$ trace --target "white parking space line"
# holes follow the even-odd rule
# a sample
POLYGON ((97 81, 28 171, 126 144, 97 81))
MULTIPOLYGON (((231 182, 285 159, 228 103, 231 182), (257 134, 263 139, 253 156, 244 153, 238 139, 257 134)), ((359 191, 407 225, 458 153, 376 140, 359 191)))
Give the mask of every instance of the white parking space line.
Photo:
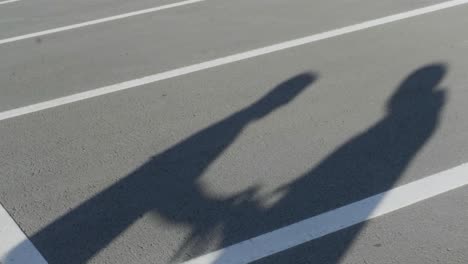
POLYGON ((375 195, 365 199, 302 221, 228 247, 191 260, 182 264, 210 264, 214 263, 221 264, 227 263, 234 264, 248 263, 274 254, 354 225, 389 213, 454 189, 459 188, 468 184, 468 163, 467 163, 451 169, 393 189, 389 191, 375 195))
POLYGON ((133 88, 152 83, 192 73, 199 71, 216 67, 287 49, 355 32, 413 17, 457 6, 467 4, 468 0, 453 0, 438 4, 376 19, 340 28, 325 32, 304 37, 248 51, 208 61, 163 72, 132 80, 74 94, 22 107, 0 112, 0 121, 55 107, 120 91, 133 88))
POLYGON ((7 3, 11 3, 21 1, 19 0, 6 0, 4 1, 0 1, 0 5, 7 4, 7 3))
POLYGON ((0 204, 0 264, 22 264, 26 263, 31 264, 47 264, 46 260, 42 256, 28 239, 22 231, 16 224, 3 207, 0 204))
MULTIPOLYGON (((0 45, 21 40, 37 37, 70 30, 113 21, 127 18, 150 13, 172 8, 183 6, 200 2, 206 1, 208 0, 188 0, 179 2, 156 7, 141 10, 108 17, 75 24, 46 30, 13 37, 0 40, 0 45)), ((20 1, 16 0, 14 1, 20 1)))

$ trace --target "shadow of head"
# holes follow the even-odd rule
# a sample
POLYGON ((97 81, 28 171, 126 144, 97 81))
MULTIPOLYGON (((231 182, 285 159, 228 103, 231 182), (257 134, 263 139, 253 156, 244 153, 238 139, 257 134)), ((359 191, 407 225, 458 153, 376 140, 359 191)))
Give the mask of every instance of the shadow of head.
POLYGON ((289 103, 291 101, 296 97, 307 87, 317 79, 317 75, 312 73, 302 73, 291 78, 281 83, 264 96, 249 107, 246 111, 253 111, 252 116, 257 119, 261 118, 267 115, 274 110, 289 103))
POLYGON ((445 101, 446 91, 442 90, 437 90, 437 88, 445 76, 447 70, 445 65, 439 63, 425 66, 414 71, 402 82, 398 89, 389 100, 387 106, 389 113, 394 114, 413 114, 419 112, 429 113, 426 111, 437 111, 441 108, 445 101))

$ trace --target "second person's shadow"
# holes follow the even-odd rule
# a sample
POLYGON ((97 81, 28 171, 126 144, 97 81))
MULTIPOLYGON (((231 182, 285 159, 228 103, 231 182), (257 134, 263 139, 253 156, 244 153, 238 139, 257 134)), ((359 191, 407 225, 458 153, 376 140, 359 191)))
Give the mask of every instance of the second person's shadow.
MULTIPOLYGON (((446 97, 446 91, 438 87, 446 72, 444 64, 432 64, 418 69, 409 75, 400 85, 387 103, 387 114, 370 128, 350 139, 309 171, 291 183, 278 189, 284 196, 272 207, 261 212, 252 213, 251 206, 245 203, 246 213, 240 214, 245 218, 229 219, 225 223, 232 223, 232 228, 228 225, 224 227, 225 246, 235 243, 231 238, 238 237, 239 230, 250 234, 249 238, 302 220, 391 189, 397 182, 410 163, 436 130, 446 97)), ((317 243, 307 244, 261 260, 257 263, 313 263, 338 264, 364 225, 360 224, 349 229, 323 244, 317 243)), ((217 259, 216 263, 231 263, 227 260, 239 257, 226 254, 217 259)), ((367 209, 369 216, 379 203, 369 204, 367 209)), ((259 204, 253 201, 249 204, 259 204)))

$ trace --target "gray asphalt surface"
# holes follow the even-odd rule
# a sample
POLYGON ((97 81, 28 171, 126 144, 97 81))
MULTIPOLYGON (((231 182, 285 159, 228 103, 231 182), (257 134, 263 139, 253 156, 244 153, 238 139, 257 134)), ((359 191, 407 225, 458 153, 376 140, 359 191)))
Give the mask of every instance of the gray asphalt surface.
MULTIPOLYGON (((0 121, 0 202, 50 263, 177 263, 233 244, 450 168, 468 161, 468 118, 466 114, 468 97, 468 9, 466 5, 259 57, 7 120, 0 121)), ((432 4, 437 1, 376 1, 358 0, 338 2, 322 1, 218 1, 214 0, 118 21, 7 44, 0 46, 0 111, 11 109, 164 71, 432 4)), ((468 189, 462 188, 263 259, 258 263, 466 263, 468 259, 467 203, 468 189)), ((24 1, 0 6, 0 36, 4 38, 162 4, 148 1, 24 1)))
MULTIPOLYGON (((0 66, 0 77, 3 81, 3 95, 0 99, 0 110, 5 110, 128 80, 268 45, 329 30, 427 5, 436 2, 407 3, 403 0, 401 5, 396 5, 390 0, 376 3, 369 0, 346 4, 324 2, 311 4, 306 0, 300 0, 287 3, 283 1, 217 1, 213 4, 208 1, 89 27, 13 43, 7 43, 2 48, 3 62, 0 66)), ((30 33, 32 29, 24 30, 20 26, 7 36, 21 35, 25 32, 30 33)), ((55 27, 65 25, 69 23, 56 23, 55 27)))
POLYGON ((83 1, 73 0, 64 2, 59 0, 47 0, 25 1, 21 0, 18 2, 2 5, 0 9, 0 38, 6 38, 29 33, 68 25, 120 14, 167 4, 178 2, 174 0, 140 0, 136 1, 112 0, 81 0, 83 1))

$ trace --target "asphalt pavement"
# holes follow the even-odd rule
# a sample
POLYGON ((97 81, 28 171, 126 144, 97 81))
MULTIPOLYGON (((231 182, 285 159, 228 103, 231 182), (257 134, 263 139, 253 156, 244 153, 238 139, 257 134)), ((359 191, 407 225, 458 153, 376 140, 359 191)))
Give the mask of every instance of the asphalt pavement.
MULTIPOLYGON (((276 249, 277 241, 261 244, 249 239, 263 236, 367 198, 417 182, 468 162, 468 3, 411 16, 353 31, 266 53, 227 62, 186 73, 183 68, 281 43, 445 2, 441 1, 389 1, 350 0, 344 1, 268 0, 250 1, 205 0, 143 14, 0 44, 0 114, 10 111, 20 113, 11 118, 0 119, 0 204, 47 263, 180 263, 198 258, 201 263, 468 263, 468 189, 462 185, 417 203, 406 196, 400 198, 411 203, 374 218, 371 213, 384 199, 369 207, 364 220, 326 231, 324 235, 276 249), (108 93, 38 109, 37 104, 105 87, 108 93), (251 252, 269 252, 257 258, 245 251, 228 251, 249 240, 251 252), (177 76, 148 81, 139 78, 174 70, 177 76), (113 89, 129 81, 136 82, 121 90, 113 89), (23 114, 24 108, 32 105, 35 110, 23 114)), ((0 5, 0 40, 163 5, 170 5, 177 1, 125 1, 91 0, 82 1, 23 0, 0 5)), ((2 264, 20 264, 21 244, 10 245, 13 249, 0 258, 2 264)), ((342 217, 352 219, 352 212, 342 217)))

